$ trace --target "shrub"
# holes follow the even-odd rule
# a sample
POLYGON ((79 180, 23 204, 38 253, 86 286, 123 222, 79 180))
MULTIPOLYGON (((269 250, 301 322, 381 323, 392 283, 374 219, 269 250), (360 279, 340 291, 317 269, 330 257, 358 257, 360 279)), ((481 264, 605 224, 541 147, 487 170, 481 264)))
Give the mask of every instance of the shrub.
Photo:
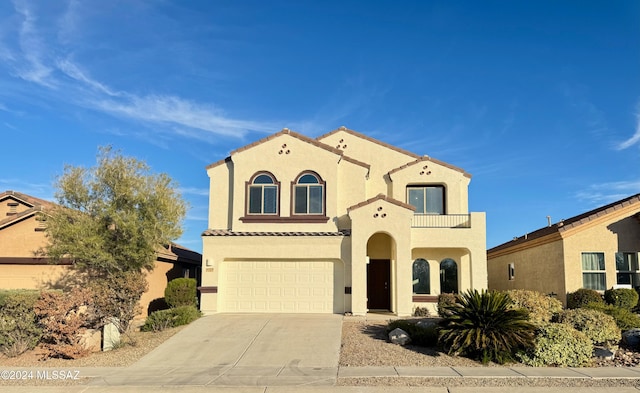
POLYGON ((165 290, 165 302, 172 308, 187 306, 197 307, 197 299, 196 280, 191 278, 177 278, 169 282, 165 290))
POLYGON ((426 307, 424 307, 416 306, 413 311, 413 316, 416 317, 430 317, 430 312, 428 308, 426 307))
POLYGON ((604 304, 604 301, 601 295, 596 291, 591 289, 581 288, 574 292, 567 294, 567 308, 572 309, 581 308, 585 307, 591 303, 604 304))
POLYGON ((614 306, 630 310, 634 308, 638 303, 639 296, 637 292, 633 289, 627 288, 620 288, 616 289, 610 289, 605 291, 604 295, 604 299, 606 303, 614 306))
POLYGON ((142 331, 152 331, 156 332, 164 330, 171 327, 174 327, 188 324, 199 318, 202 315, 200 311, 193 306, 183 306, 165 310, 156 311, 150 314, 141 328, 142 331))
POLYGON ((120 272, 103 277, 97 278, 91 281, 90 287, 94 295, 93 303, 98 317, 103 325, 108 321, 113 323, 115 318, 116 324, 120 333, 124 333, 128 330, 130 323, 137 314, 141 311, 139 301, 142 295, 148 288, 148 284, 144 273, 131 271, 126 272, 120 272))
POLYGON ((44 292, 34 306, 35 313, 43 327, 42 343, 49 357, 57 357, 71 359, 82 357, 87 355, 89 351, 83 344, 82 334, 90 327, 94 326, 96 319, 93 313, 93 294, 86 288, 75 288, 70 292, 63 293, 57 292, 44 292))
POLYGON ((435 347, 438 343, 438 326, 434 324, 426 327, 417 326, 417 321, 399 319, 389 322, 387 329, 387 333, 388 333, 397 328, 404 330, 408 334, 411 339, 411 344, 424 347, 435 347))
POLYGON ((586 335, 594 344, 608 344, 620 342, 621 334, 614 318, 600 311, 591 309, 581 308, 582 309, 564 310, 558 317, 558 322, 567 324, 586 335))
POLYGON ((534 339, 535 326, 527 321, 528 313, 525 309, 510 309, 511 299, 504 292, 494 292, 471 290, 459 296, 459 305, 447 307, 450 316, 445 316, 441 324, 440 340, 450 354, 459 353, 478 359, 485 363, 492 361, 502 363, 512 360, 516 351, 531 346, 534 339))
POLYGON ((567 324, 557 323, 550 323, 539 327, 533 348, 519 354, 521 361, 528 365, 540 367, 543 366, 553 366, 576 367, 586 365, 592 357, 593 345, 590 339, 583 333, 576 330, 571 326, 567 324))
POLYGON ((511 309, 525 309, 529 312, 528 316, 528 320, 535 325, 541 325, 552 320, 553 316, 561 312, 563 308, 562 304, 559 300, 536 291, 524 290, 508 290, 507 293, 512 302, 511 309))
POLYGON ((40 291, 16 290, 10 291, 2 291, 0 295, 0 352, 9 357, 14 357, 34 348, 39 341, 42 335, 42 330, 37 323, 34 309, 34 305, 40 295, 40 291))
POLYGON ((610 305, 600 304, 596 303, 588 304, 588 308, 600 311, 614 318, 615 321, 618 326, 618 328, 624 331, 635 328, 640 328, 640 317, 629 310, 610 305))
POLYGON ((443 293, 438 296, 438 316, 443 317, 449 315, 448 308, 456 305, 457 295, 452 293, 443 293))

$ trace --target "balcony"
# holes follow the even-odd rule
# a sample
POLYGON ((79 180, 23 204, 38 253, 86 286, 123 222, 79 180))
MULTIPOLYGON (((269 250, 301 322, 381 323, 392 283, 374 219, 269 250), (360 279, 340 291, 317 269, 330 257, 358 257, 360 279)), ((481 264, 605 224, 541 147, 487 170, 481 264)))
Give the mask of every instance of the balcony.
POLYGON ((430 214, 414 214, 412 222, 412 228, 471 228, 471 214, 452 214, 448 215, 430 214))

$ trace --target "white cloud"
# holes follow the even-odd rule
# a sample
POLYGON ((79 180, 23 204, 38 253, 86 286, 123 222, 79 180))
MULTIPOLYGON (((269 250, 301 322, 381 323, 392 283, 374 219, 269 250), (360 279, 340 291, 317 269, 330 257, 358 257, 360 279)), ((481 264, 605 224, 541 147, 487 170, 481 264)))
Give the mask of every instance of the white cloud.
POLYGON ((634 135, 625 141, 622 142, 617 145, 617 150, 622 150, 630 147, 639 142, 640 142, 640 103, 639 105, 639 109, 637 113, 636 114, 636 129, 634 135))
POLYGON ((36 27, 37 18, 29 7, 26 1, 14 1, 15 10, 23 17, 19 32, 19 45, 22 52, 22 56, 25 61, 18 65, 15 69, 16 74, 21 78, 27 81, 33 82, 51 88, 55 88, 55 84, 51 77, 52 67, 45 64, 46 58, 44 47, 36 27))
POLYGON ((124 121, 135 121, 137 129, 142 123, 146 141, 153 142, 159 134, 202 140, 214 144, 218 141, 210 136, 242 138, 250 131, 271 132, 279 128, 273 123, 234 118, 225 114, 220 108, 211 103, 202 103, 195 100, 170 93, 157 92, 148 94, 139 94, 114 88, 107 83, 93 78, 88 70, 68 55, 59 55, 74 53, 73 36, 84 34, 79 29, 79 3, 73 0, 66 4, 64 15, 57 17, 50 15, 40 20, 36 9, 26 0, 14 0, 14 8, 19 19, 16 41, 12 47, 8 46, 0 51, 0 59, 11 71, 11 76, 38 85, 39 91, 34 89, 32 85, 24 85, 23 89, 31 94, 37 94, 39 99, 49 99, 79 107, 90 109, 124 121), (51 25, 44 24, 54 19, 53 33, 51 25))
POLYGON ((586 190, 576 193, 576 198, 583 201, 586 201, 594 206, 599 206, 620 200, 635 194, 640 193, 640 180, 631 180, 629 181, 622 181, 602 183, 589 186, 586 190))

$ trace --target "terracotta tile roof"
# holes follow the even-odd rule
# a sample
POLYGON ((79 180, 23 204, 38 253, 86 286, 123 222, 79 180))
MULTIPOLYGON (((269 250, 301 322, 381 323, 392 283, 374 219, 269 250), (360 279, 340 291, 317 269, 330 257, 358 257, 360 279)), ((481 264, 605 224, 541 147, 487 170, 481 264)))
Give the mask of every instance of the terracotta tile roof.
POLYGON ((260 231, 252 232, 239 232, 227 230, 217 229, 209 229, 203 232, 202 236, 298 236, 302 237, 307 236, 311 237, 326 236, 350 236, 350 230, 345 229, 334 232, 258 232, 260 231))
POLYGON ((214 167, 222 164, 228 160, 230 160, 233 155, 243 151, 247 150, 283 135, 289 135, 302 141, 308 143, 325 150, 333 153, 339 156, 344 160, 363 167, 370 170, 370 165, 361 161, 352 158, 345 155, 343 151, 335 148, 311 138, 285 128, 282 130, 274 134, 268 136, 245 146, 239 148, 231 152, 231 156, 224 160, 217 161, 207 166, 206 169, 210 169, 214 167))
MULTIPOLYGON (((556 233, 560 233, 580 226, 603 216, 609 214, 633 204, 639 204, 638 206, 640 209, 640 194, 636 194, 626 198, 567 219, 561 220, 560 222, 538 229, 523 236, 518 237, 513 240, 489 249, 486 253, 491 253, 527 243, 539 238, 556 233)), ((640 222, 640 212, 635 215, 640 222)))
POLYGON ((396 151, 414 158, 420 158, 420 156, 414 153, 407 150, 402 149, 398 147, 384 142, 347 128, 344 126, 342 126, 337 129, 316 138, 318 140, 320 140, 330 136, 338 132, 343 131, 347 133, 357 137, 374 143, 392 150, 396 151))
POLYGON ((378 194, 377 196, 369 199, 347 208, 347 212, 351 211, 375 202, 381 200, 383 200, 390 203, 410 210, 415 211, 415 206, 408 204, 387 196, 383 194, 378 194))
POLYGON ((426 161, 435 163, 448 168, 462 173, 465 177, 470 178, 473 176, 460 168, 428 156, 423 156, 413 161, 403 165, 388 172, 389 176, 397 172, 412 166, 426 161))

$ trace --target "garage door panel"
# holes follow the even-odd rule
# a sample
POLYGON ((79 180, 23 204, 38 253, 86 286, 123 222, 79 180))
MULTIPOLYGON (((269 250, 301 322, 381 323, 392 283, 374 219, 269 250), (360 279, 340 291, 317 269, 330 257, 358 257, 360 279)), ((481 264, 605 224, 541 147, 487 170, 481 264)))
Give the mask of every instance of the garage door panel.
POLYGON ((220 310, 224 312, 295 312, 332 313, 334 301, 334 262, 324 261, 226 261, 221 264, 220 276, 222 280, 219 284, 220 310))

